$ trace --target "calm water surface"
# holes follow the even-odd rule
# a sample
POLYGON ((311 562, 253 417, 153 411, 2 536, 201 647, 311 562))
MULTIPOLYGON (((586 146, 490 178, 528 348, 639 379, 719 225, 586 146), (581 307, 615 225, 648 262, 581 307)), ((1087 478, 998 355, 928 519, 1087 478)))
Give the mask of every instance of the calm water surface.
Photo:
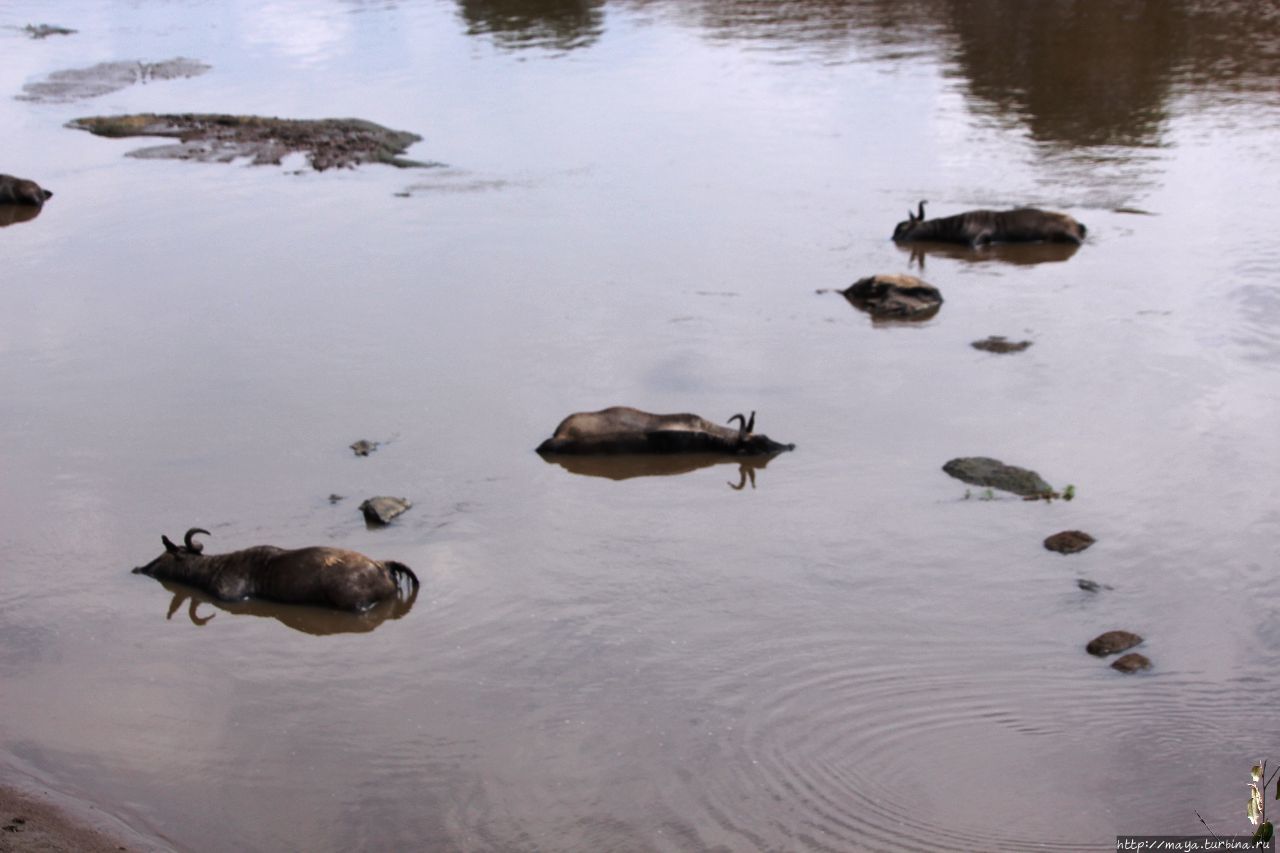
POLYGON ((1244 831, 1244 774, 1257 756, 1280 758, 1280 613, 1273 594, 1280 523, 1280 170, 1280 24, 1271 3, 763 2, 313 2, 17 3, 0 8, 0 26, 53 22, 80 32, 38 41, 0 28, 1 171, 35 178, 57 194, 38 218, 0 229, 0 555, 0 757, 4 766, 76 795, 183 850, 695 850, 1104 849, 1117 833, 1172 833, 1244 831), (424 585, 412 609, 361 619, 267 605, 219 606, 128 572, 195 525, 211 529, 210 549, 333 544, 413 565, 424 585), (424 135, 408 156, 449 164, 428 170, 223 166, 125 158, 142 141, 100 139, 62 126, 78 116, 144 111, 359 117, 424 135), (565 414, 616 404, 722 419, 754 408, 759 430, 799 448, 745 473, 735 464, 565 468, 531 452, 565 414), (939 216, 973 207, 1036 204, 1073 213, 1090 231, 1078 252, 907 252, 887 237, 920 198, 939 216), (209 73, 56 104, 15 99, 26 85, 62 68, 183 56, 209 63, 209 73), (924 325, 876 325, 825 289, 910 268, 943 290, 943 310, 924 325), (994 455, 1077 489, 1072 503, 981 499, 939 469, 957 455, 994 455), (1153 672, 1125 678, 1083 652, 1085 641, 1112 627, 1142 633, 1153 672), (415 507, 388 529, 367 530, 355 505, 371 494, 406 495, 415 507), (1099 538, 1091 550, 1066 559, 1042 548, 1045 535, 1074 527, 1099 538), (1021 355, 991 356, 968 345, 993 333, 1035 342, 1021 355), (346 449, 358 437, 387 442, 366 460, 346 449), (1090 595, 1078 577, 1114 587, 1090 595))

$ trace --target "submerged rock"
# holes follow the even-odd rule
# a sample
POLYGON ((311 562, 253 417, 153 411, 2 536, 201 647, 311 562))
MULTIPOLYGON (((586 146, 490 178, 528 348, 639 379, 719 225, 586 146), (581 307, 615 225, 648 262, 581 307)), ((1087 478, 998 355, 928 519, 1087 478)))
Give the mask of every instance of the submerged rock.
POLYGON ((386 524, 405 512, 413 505, 406 499, 386 496, 377 496, 365 500, 359 507, 368 522, 376 524, 386 524))
POLYGON ((331 493, 328 497, 328 499, 331 504, 335 504, 345 499, 345 497, 336 493, 331 493))
POLYGON ((180 57, 159 62, 127 61, 106 62, 85 68, 64 70, 51 73, 43 80, 23 85, 24 94, 17 96, 19 100, 46 102, 65 102, 102 96, 139 83, 194 77, 209 71, 211 66, 192 59, 180 57))
POLYGON ((57 26, 45 24, 33 25, 28 24, 20 29, 34 39, 42 39, 51 35, 69 35, 78 32, 73 29, 57 26))
POLYGON ((350 445, 350 449, 352 449, 355 455, 363 457, 367 456, 378 448, 379 442, 361 439, 350 445))
POLYGON ((1086 645, 1086 650, 1089 654, 1103 657, 1127 650, 1143 642, 1143 637, 1130 632, 1121 630, 1113 630, 1101 634, 1086 645))
POLYGON ((357 119, 294 120, 270 117, 211 114, 135 114, 130 115, 89 117, 72 120, 67 126, 111 138, 142 136, 173 137, 180 142, 134 150, 128 155, 143 158, 177 159, 227 163, 239 158, 250 158, 253 165, 279 165, 286 155, 304 152, 311 167, 318 171, 334 168, 349 168, 361 163, 383 163, 399 167, 439 166, 398 157, 422 137, 414 133, 392 130, 370 122, 357 119))
POLYGON ((1077 580, 1077 586, 1084 591, 1094 593, 1104 590, 1110 590, 1114 588, 1089 579, 1081 578, 1077 580))
POLYGON ((1022 351, 1030 347, 1033 342, 1029 341, 1012 342, 1008 340, 1003 336, 989 336, 988 338, 978 341, 972 342, 971 346, 980 350, 996 353, 1009 353, 1022 351))
POLYGON ((1035 472, 1028 469, 1007 465, 998 460, 986 457, 966 457, 949 460, 943 467, 944 472, 955 478, 970 484, 1002 490, 1028 497, 1046 497, 1054 494, 1052 487, 1035 472))
POLYGON ((935 287, 914 276, 902 274, 881 274, 860 279, 841 293, 851 304, 877 318, 907 320, 924 320, 936 314, 943 301, 940 291, 935 287))
POLYGON ((1111 665, 1112 668, 1125 673, 1131 673, 1150 669, 1152 665, 1150 661, 1146 656, 1136 652, 1124 655, 1116 660, 1111 665))
POLYGON ((1090 547, 1096 540, 1087 533, 1076 530, 1068 530, 1051 535, 1044 540, 1044 547, 1049 550, 1057 552, 1064 555, 1077 553, 1090 547))

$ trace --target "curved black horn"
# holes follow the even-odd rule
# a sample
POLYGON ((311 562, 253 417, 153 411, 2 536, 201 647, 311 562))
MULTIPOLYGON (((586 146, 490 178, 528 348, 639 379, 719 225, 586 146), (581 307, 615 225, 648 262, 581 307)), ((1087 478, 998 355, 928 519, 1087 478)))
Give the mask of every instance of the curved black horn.
POLYGON ((202 534, 207 536, 211 535, 208 531, 200 528, 191 528, 186 533, 184 539, 184 543, 187 549, 194 553, 201 553, 203 549, 203 543, 193 542, 193 536, 197 534, 202 534))
POLYGON ((751 413, 750 417, 746 424, 745 429, 747 433, 753 433, 756 413, 754 410, 751 413))
POLYGON ((167 535, 162 535, 162 541, 167 553, 178 553, 181 549, 168 539, 167 535))
POLYGON ((926 200, 920 200, 918 207, 918 219, 922 221, 925 219, 925 208, 926 200))
POLYGON ((745 436, 748 431, 746 418, 743 414, 739 413, 731 416, 727 421, 727 423, 732 423, 736 420, 739 421, 739 437, 745 436))

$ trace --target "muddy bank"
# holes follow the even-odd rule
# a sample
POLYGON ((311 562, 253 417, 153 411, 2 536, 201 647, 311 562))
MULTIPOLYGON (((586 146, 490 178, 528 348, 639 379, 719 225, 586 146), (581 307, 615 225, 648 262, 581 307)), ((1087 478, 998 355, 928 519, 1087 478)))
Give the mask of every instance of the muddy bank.
POLYGON ((141 83, 194 77, 209 71, 211 66, 192 59, 178 57, 158 62, 128 61, 103 62, 86 68, 62 70, 51 73, 43 80, 24 85, 22 95, 15 96, 19 100, 53 103, 61 103, 102 96, 141 83))
POLYGON ((331 119, 303 120, 217 114, 134 114, 130 115, 89 117, 72 120, 66 126, 110 138, 149 136, 177 138, 180 142, 133 150, 128 155, 143 158, 191 160, 226 163, 241 158, 250 158, 253 165, 279 165, 286 155, 304 152, 311 167, 318 171, 334 168, 350 168, 362 163, 383 163, 399 167, 428 167, 440 164, 405 159, 399 156, 423 137, 410 132, 392 130, 361 119, 331 119))
POLYGON ((7 775, 0 782, 0 853, 23 851, 46 851, 50 853, 118 853, 122 851, 171 851, 172 847, 156 839, 150 839, 132 830, 122 822, 91 805, 40 786, 26 784, 7 775))

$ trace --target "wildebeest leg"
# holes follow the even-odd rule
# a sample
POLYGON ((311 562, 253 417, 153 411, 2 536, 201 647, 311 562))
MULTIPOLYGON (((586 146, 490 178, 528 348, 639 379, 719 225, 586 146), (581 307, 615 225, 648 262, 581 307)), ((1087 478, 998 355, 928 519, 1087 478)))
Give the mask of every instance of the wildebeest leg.
POLYGON ((166 615, 166 620, 170 620, 174 614, 188 597, 187 593, 179 592, 175 592, 166 615))

